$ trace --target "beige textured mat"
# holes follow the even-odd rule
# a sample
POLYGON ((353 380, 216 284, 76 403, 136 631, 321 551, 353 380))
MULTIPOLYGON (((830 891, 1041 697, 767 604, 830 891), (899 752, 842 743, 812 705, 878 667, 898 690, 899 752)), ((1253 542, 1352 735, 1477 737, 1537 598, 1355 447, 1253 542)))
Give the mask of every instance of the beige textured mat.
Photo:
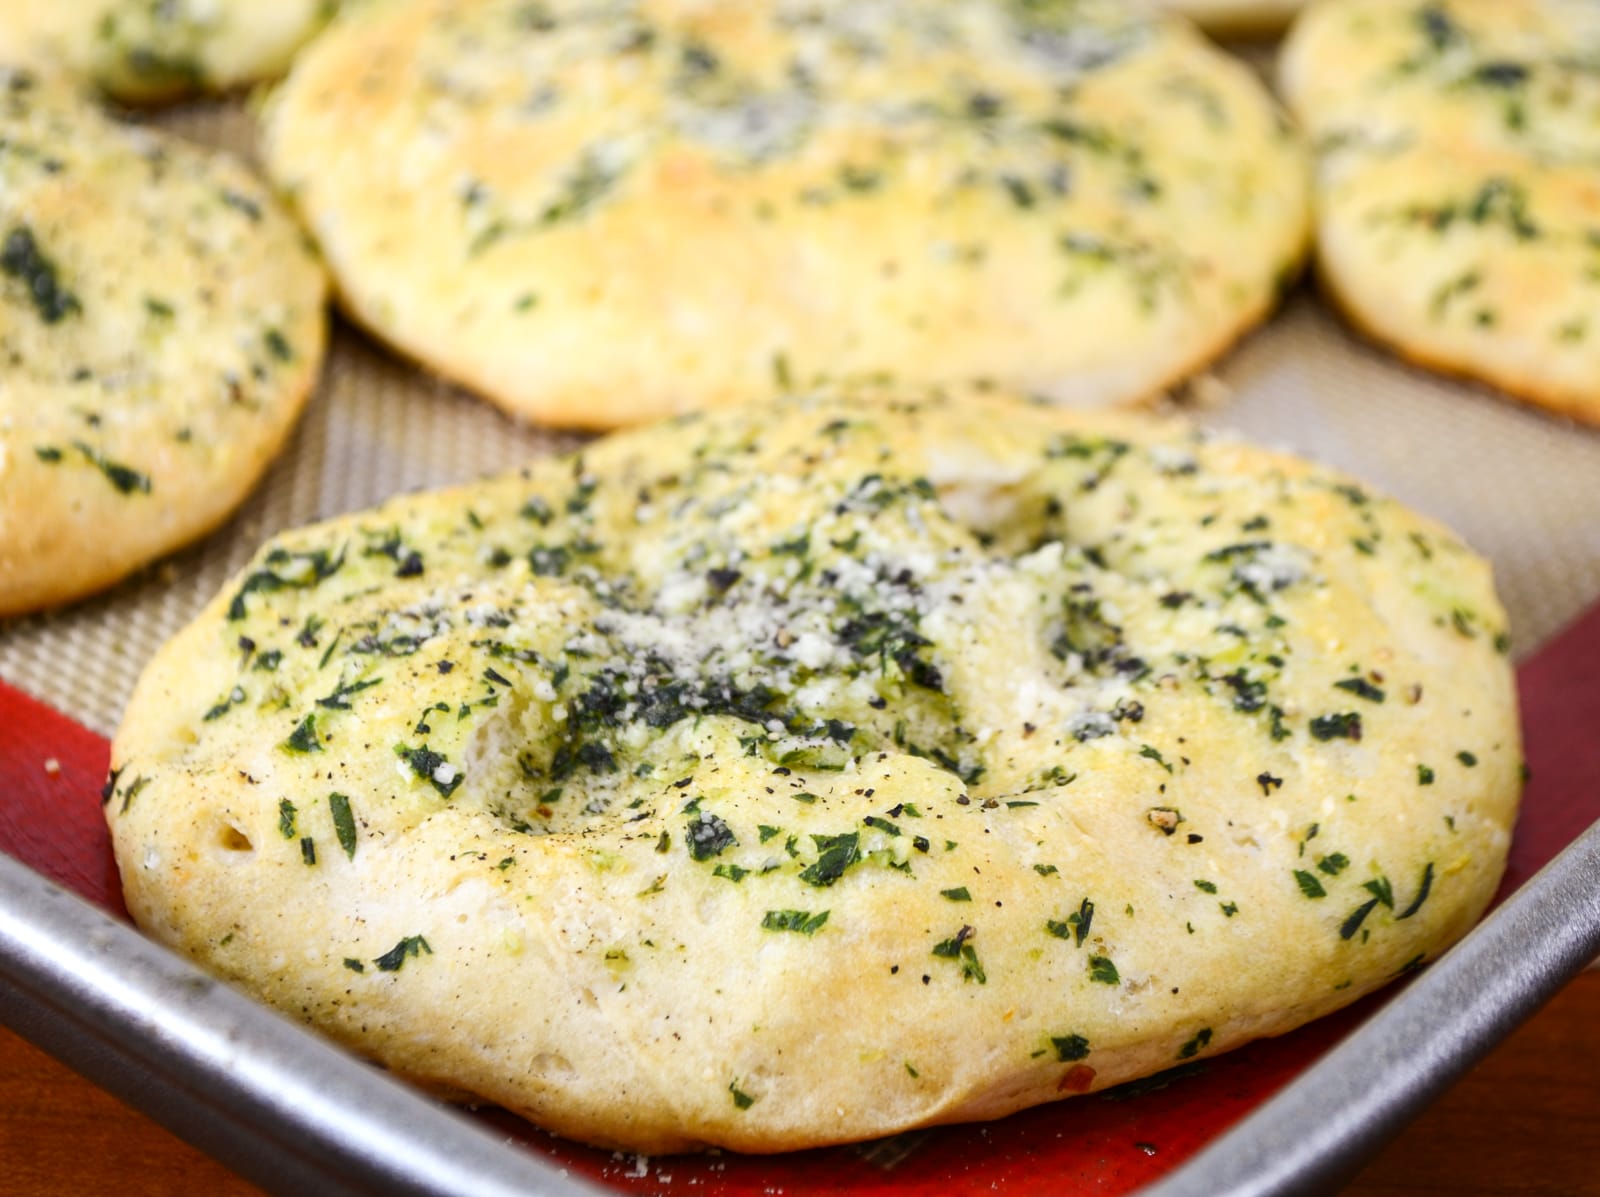
MULTIPOLYGON (((1302 293, 1267 327, 1250 338, 1195 392, 1227 394, 1224 400, 1194 413, 1200 421, 1336 465, 1455 527, 1494 563, 1502 596, 1511 614, 1515 652, 1526 654, 1600 596, 1600 434, 1549 418, 1480 390, 1415 372, 1349 336, 1310 293, 1302 293)), ((339 327, 324 378, 289 449, 241 512, 213 536, 106 594, 59 613, 0 623, 0 676, 104 733, 112 732, 144 661, 212 596, 271 531, 372 504, 394 493, 470 479, 579 444, 578 438, 519 426, 473 398, 436 382, 346 327, 339 327)), ((243 145, 250 127, 242 106, 195 108, 162 120, 204 141, 243 145)))

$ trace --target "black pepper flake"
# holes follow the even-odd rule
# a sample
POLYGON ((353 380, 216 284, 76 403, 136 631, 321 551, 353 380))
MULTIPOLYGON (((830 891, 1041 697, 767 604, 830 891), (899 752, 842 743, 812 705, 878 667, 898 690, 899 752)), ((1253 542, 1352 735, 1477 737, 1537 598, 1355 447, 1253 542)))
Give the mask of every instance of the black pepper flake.
POLYGON ((1282 789, 1283 779, 1272 775, 1267 770, 1257 775, 1256 780, 1263 792, 1264 796, 1269 796, 1274 788, 1282 789))

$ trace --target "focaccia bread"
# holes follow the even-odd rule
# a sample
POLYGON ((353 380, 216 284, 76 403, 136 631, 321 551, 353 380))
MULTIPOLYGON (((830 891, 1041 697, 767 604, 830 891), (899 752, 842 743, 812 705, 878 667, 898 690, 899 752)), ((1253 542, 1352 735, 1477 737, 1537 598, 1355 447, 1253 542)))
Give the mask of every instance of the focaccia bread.
POLYGON ((287 436, 313 384, 324 349, 326 282, 301 233, 261 181, 232 158, 154 132, 112 122, 63 79, 0 68, 0 428, 0 616, 35 609, 89 594, 215 526, 243 499, 287 436))
POLYGON ((1305 5, 1306 0, 1149 0, 1156 7, 1187 16, 1208 31, 1221 36, 1256 37, 1266 36, 1281 31, 1305 5))
POLYGON ((330 18, 338 4, 332 0, 85 0, 0 0, 0 64, 42 66, 57 64, 93 81, 100 89, 126 102, 145 104, 167 101, 202 92, 219 92, 284 73, 294 52, 330 18))
POLYGON ((1318 145, 1318 266, 1328 292, 1358 328, 1416 363, 1490 383, 1515 397, 1589 423, 1600 423, 1600 242, 1596 232, 1600 200, 1600 79, 1590 65, 1600 57, 1600 6, 1578 0, 1329 0, 1307 12, 1286 46, 1281 70, 1286 98, 1318 145))
POLYGON ((1148 397, 1214 358, 1271 308, 1281 287, 1296 275, 1309 234, 1308 163, 1256 77, 1185 27, 1101 0, 1033 4, 1015 0, 550 0, 430 0, 372 10, 329 32, 301 57, 266 118, 264 156, 323 247, 347 310, 399 349, 525 418, 599 428, 846 379, 887 378, 904 386, 984 380, 1081 406, 1148 397))
POLYGON ((278 537, 149 666, 116 739, 106 806, 130 910, 146 930, 263 998, 430 1087, 498 1102, 566 1135, 652 1153, 708 1144, 765 1152, 986 1117, 1125 1080, 1292 1028, 1432 958, 1471 925, 1500 877, 1519 788, 1520 752, 1502 618, 1485 565, 1446 531, 1335 473, 1177 426, 989 399, 908 403, 796 400, 701 415, 615 437, 496 481, 418 497, 278 537))

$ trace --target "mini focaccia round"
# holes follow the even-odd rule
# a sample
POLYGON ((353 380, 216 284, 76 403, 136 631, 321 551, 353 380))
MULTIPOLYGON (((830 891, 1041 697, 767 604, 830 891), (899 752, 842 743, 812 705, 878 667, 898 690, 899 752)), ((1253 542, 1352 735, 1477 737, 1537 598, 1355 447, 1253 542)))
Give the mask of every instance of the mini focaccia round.
POLYGON ((408 1077, 503 1104, 565 1135, 651 1153, 710 1145, 769 1152, 978 1118, 1106 1086, 1295 1027, 1432 958, 1473 923, 1500 877, 1519 788, 1520 754, 1503 620, 1484 564, 1446 531, 1339 475, 1186 428, 990 399, 910 403, 791 400, 678 419, 476 486, 418 497, 276 538, 148 668, 117 737, 106 804, 130 911, 150 933, 408 1077))
POLYGON ((42 66, 57 64, 89 80, 116 99, 138 104, 160 103, 201 92, 219 92, 283 74, 296 50, 325 23, 337 5, 324 0, 72 0, 3 0, 0 4, 0 64, 42 66))
POLYGON ((1001 0, 622 0, 426 0, 370 11, 322 37, 298 63, 266 118, 265 159, 323 246, 347 309, 398 348, 521 416, 554 424, 604 427, 846 379, 889 379, 901 386, 986 380, 1083 406, 1149 396, 1215 357, 1266 312, 1299 265, 1309 233, 1307 163, 1257 79, 1184 27, 1095 0, 1042 6, 1001 0))
POLYGON ((1186 16, 1208 31, 1221 36, 1258 37, 1270 35, 1281 31, 1305 5, 1306 0, 1151 0, 1154 6, 1186 16))
POLYGON ((1600 78, 1586 65, 1600 55, 1600 7, 1577 0, 1328 0, 1307 12, 1286 46, 1281 71, 1286 98, 1318 145, 1318 272, 1335 302, 1361 330, 1416 363, 1490 383, 1513 396, 1588 423, 1600 423, 1600 203, 1600 78))
POLYGON ((28 72, 0 69, 0 615, 31 610, 86 595, 214 527, 244 498, 291 429, 316 377, 325 342, 325 278, 303 236, 260 180, 230 157, 108 120, 68 82, 28 72))

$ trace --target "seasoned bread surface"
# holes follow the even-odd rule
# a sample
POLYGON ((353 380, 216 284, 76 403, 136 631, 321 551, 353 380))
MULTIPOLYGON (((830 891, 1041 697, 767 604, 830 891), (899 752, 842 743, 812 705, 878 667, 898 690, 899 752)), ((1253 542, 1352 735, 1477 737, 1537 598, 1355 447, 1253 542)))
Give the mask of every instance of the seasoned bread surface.
POLYGON ((706 1145, 770 1152, 1003 1113, 1112 1084, 1295 1027, 1434 957, 1477 918, 1500 876, 1519 789, 1520 753, 1502 619, 1484 564, 1441 527, 1335 473, 1182 427, 983 398, 906 403, 819 398, 729 410, 620 435, 492 482, 420 496, 276 538, 150 666, 117 737, 107 809, 130 909, 145 929, 258 995, 434 1089, 498 1102, 566 1135, 652 1153, 706 1145))
POLYGON ((407 354, 530 420, 599 428, 841 380, 888 379, 901 386, 989 381, 1078 406, 1144 399, 1210 361, 1267 313, 1298 269, 1309 232, 1307 167, 1298 143, 1254 75, 1182 25, 1099 0, 1038 5, 1009 0, 715 0, 564 0, 543 4, 428 0, 359 14, 318 40, 300 59, 265 120, 265 158, 321 243, 348 311, 407 354))
POLYGON ((1306 12, 1285 49, 1281 72, 1285 95, 1318 149, 1317 262, 1325 288, 1357 327, 1417 363, 1486 382, 1519 399, 1588 423, 1600 423, 1600 239, 1595 235, 1600 212, 1600 82, 1590 65, 1600 53, 1600 7, 1577 0, 1327 0, 1306 12))
POLYGON ((325 278, 303 236, 260 180, 235 159, 109 120, 62 78, 0 67, 0 448, 0 615, 30 610, 87 595, 213 527, 242 500, 285 439, 313 385, 325 341, 325 278))
POLYGON ((338 5, 327 0, 6 0, 0 6, 0 62, 16 67, 56 65, 86 78, 116 99, 135 104, 160 103, 200 93, 225 91, 285 72, 294 52, 328 20, 338 5))

